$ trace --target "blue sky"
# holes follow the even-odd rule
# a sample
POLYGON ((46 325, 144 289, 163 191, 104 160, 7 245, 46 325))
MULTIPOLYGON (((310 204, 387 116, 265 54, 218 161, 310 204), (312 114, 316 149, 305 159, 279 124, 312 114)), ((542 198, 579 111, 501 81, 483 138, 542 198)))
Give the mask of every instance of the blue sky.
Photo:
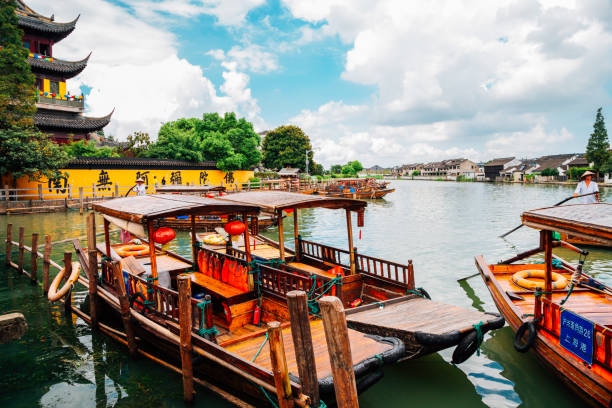
POLYGON ((612 3, 608 0, 434 0, 427 2, 400 0, 103 0, 49 2, 45 0, 29 0, 27 4, 44 15, 54 14, 59 22, 82 15, 74 33, 55 47, 55 57, 77 60, 94 51, 86 71, 68 83, 71 90, 87 89, 88 115, 101 116, 116 108, 107 132, 122 140, 133 131, 147 130, 154 138, 162 122, 212 112, 234 111, 252 121, 258 131, 286 124, 298 124, 309 135, 316 149, 315 158, 327 165, 358 159, 368 165, 395 165, 460 157, 482 160, 502 156, 534 157, 540 155, 583 151, 598 107, 603 106, 605 115, 612 113, 612 3))

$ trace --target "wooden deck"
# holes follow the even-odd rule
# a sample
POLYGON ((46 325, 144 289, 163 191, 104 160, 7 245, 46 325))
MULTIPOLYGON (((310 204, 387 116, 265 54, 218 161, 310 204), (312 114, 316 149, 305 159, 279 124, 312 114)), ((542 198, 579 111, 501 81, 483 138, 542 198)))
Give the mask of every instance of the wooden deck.
MULTIPOLYGON (((378 342, 357 331, 349 329, 349 336, 353 361, 353 365, 393 348, 391 345, 378 342)), ((311 328, 318 378, 323 378, 331 375, 331 369, 327 345, 323 328, 323 324, 321 320, 311 321, 311 328)), ((230 346, 226 347, 227 350, 237 354, 243 358, 250 361, 254 358, 257 352, 264 341, 265 334, 263 333, 257 337, 246 340, 230 346)), ((283 338, 288 368, 290 373, 299 378, 293 342, 290 327, 283 329, 283 338)), ((269 351, 269 345, 265 344, 256 360, 255 358, 255 363, 271 371, 271 365, 269 351)))
POLYGON ((305 271, 311 274, 329 278, 335 278, 336 276, 332 273, 326 270, 309 265, 304 263, 298 262, 291 262, 287 265, 305 271))
POLYGON ((399 302, 387 304, 382 308, 376 305, 372 305, 347 311, 347 321, 350 326, 373 326, 380 327, 384 333, 387 329, 393 331, 411 333, 419 331, 431 334, 443 334, 451 331, 469 329, 474 324, 492 319, 492 315, 473 310, 441 303, 419 297, 416 297, 399 302))

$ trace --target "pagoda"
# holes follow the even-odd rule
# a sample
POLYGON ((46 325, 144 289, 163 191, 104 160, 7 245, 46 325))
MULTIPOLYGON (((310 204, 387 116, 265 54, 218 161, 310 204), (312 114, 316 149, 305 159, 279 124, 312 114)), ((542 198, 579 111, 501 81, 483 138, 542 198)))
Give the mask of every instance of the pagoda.
POLYGON ((83 116, 85 105, 85 99, 83 95, 70 95, 66 88, 66 81, 82 72, 85 68, 91 54, 80 61, 70 61, 58 59, 53 56, 53 46, 66 37, 74 30, 79 17, 70 22, 63 23, 55 22, 54 16, 46 17, 37 13, 30 8, 21 0, 16 0, 17 6, 16 11, 19 21, 19 27, 24 31, 23 44, 29 51, 28 62, 36 78, 37 98, 37 111, 34 117, 34 123, 43 132, 49 134, 56 143, 67 143, 72 140, 76 141, 84 139, 89 140, 91 133, 101 130, 109 123, 112 113, 104 117, 95 118, 83 116))

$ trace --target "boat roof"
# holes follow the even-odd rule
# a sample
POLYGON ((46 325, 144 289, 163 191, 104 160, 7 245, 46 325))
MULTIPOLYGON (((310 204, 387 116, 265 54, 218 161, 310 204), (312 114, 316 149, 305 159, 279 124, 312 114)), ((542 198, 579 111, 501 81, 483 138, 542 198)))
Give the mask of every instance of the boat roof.
POLYGON ((156 192, 163 193, 195 193, 199 192, 220 191, 224 191, 227 189, 223 186, 217 186, 203 185, 199 186, 195 185, 190 186, 180 185, 166 185, 162 186, 156 186, 156 192))
POLYGON ((231 194, 226 196, 216 198, 217 200, 235 202, 259 206, 263 211, 272 212, 287 209, 314 208, 319 207, 333 209, 347 209, 353 211, 358 211, 368 206, 365 201, 347 198, 333 197, 277 191, 256 191, 231 194))
POLYGON ((230 213, 238 213, 259 214, 259 208, 255 205, 225 201, 209 198, 187 195, 154 194, 152 195, 118 198, 93 204, 93 209, 103 214, 134 222, 144 223, 154 219, 182 215, 222 215, 230 213))
POLYGON ((580 237, 591 239, 612 245, 612 204, 604 203, 596 203, 592 204, 585 204, 569 205, 543 208, 524 212, 521 217, 524 225, 539 229, 561 232, 580 237))

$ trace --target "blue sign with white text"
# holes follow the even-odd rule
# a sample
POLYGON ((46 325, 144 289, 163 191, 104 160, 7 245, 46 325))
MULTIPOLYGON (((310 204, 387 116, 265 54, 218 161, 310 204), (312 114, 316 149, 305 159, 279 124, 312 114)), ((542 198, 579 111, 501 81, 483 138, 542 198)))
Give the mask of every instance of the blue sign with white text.
POLYGON ((593 356, 594 323, 577 315, 569 310, 562 310, 560 314, 560 344, 566 349, 590 365, 592 364, 593 356))

